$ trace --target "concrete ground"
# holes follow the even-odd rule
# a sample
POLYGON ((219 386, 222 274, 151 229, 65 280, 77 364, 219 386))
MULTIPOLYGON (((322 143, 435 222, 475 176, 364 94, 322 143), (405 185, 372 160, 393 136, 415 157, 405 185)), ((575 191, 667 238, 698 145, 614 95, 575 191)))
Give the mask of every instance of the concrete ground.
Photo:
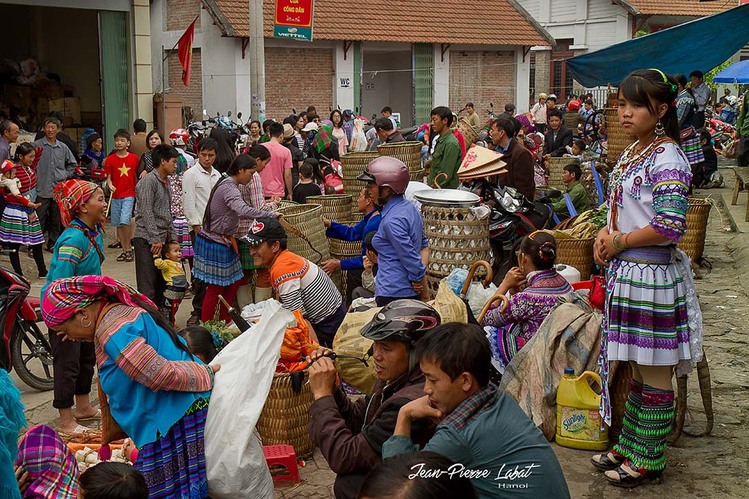
MULTIPOLYGON (((721 169, 726 181, 726 188, 701 191, 696 194, 707 195, 716 200, 717 208, 711 211, 705 254, 712 265, 712 271, 701 270, 703 277, 696 282, 704 315, 705 333, 705 349, 710 360, 715 426, 710 437, 696 438, 685 436, 667 450, 668 466, 662 485, 646 485, 631 491, 620 490, 609 486, 601 474, 595 472, 589 464, 590 452, 568 449, 552 444, 562 466, 573 498, 610 497, 746 497, 746 488, 749 484, 746 473, 749 466, 749 380, 746 361, 749 351, 745 332, 749 317, 749 223, 744 221, 748 194, 741 194, 738 206, 729 206, 734 175, 730 169, 721 169), (734 221, 739 232, 726 231, 734 221)), ((332 486, 335 476, 317 450, 300 470, 302 481, 298 485, 276 485, 276 497, 284 499, 332 498, 332 486)), ((46 423, 55 426, 57 415, 51 406, 52 392, 36 392, 17 380, 30 424, 46 423)), ((689 383, 687 427, 696 432, 704 429, 705 419, 696 379, 692 376, 689 383)), ((115 262, 118 251, 106 249, 105 274, 134 285, 134 263, 115 262)), ((190 310, 189 300, 182 304, 177 321, 178 325, 184 325, 190 310)), ((32 275, 33 262, 23 255, 28 275, 32 275)), ((41 283, 36 281, 32 293, 39 293, 41 283)), ((6 257, 0 257, 0 265, 9 265, 6 257)), ((109 229, 107 243, 113 238, 114 230, 109 229)))

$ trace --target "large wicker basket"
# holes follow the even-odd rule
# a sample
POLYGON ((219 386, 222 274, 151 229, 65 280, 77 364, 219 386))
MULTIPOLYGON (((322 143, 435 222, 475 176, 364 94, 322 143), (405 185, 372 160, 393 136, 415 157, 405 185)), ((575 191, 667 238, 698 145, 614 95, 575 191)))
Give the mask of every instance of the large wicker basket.
POLYGON ((292 387, 291 375, 287 373, 278 373, 274 375, 272 385, 256 427, 261 436, 263 445, 275 445, 282 444, 293 445, 297 458, 308 457, 314 453, 314 445, 309 437, 310 410, 313 400, 310 388, 308 384, 308 374, 305 370, 300 393, 295 393, 292 387))
POLYGON ((409 141, 389 144, 382 144, 377 146, 378 152, 380 156, 389 156, 396 157, 402 161, 408 168, 411 180, 419 181, 423 180, 424 172, 421 160, 421 152, 422 142, 409 141))
POLYGON ((626 134, 618 119, 617 108, 608 108, 605 110, 607 133, 607 161, 611 163, 615 163, 621 154, 635 139, 631 136, 626 134))
POLYGON ((318 204, 301 204, 278 208, 278 212, 283 214, 283 220, 294 227, 294 231, 288 231, 288 249, 297 254, 315 263, 319 263, 330 258, 329 246, 321 216, 322 207, 318 204))
POLYGON ((358 196, 359 192, 366 184, 358 179, 357 181, 357 176, 363 173, 368 163, 380 156, 377 152, 363 151, 349 153, 341 156, 342 174, 344 189, 344 193, 349 195, 358 196))
POLYGON ((477 261, 481 260, 490 261, 491 255, 489 240, 488 218, 479 220, 469 208, 451 208, 422 205, 422 215, 424 222, 424 228, 428 241, 430 252, 429 263, 427 269, 427 279, 430 295, 435 296, 439 286, 439 282, 457 267, 468 269, 477 261))
POLYGON ((690 258, 692 261, 696 261, 703 256, 709 215, 712 204, 704 198, 696 197, 689 197, 688 201, 689 203, 686 218, 686 232, 678 245, 690 258))
POLYGON ((581 273, 580 280, 585 280, 589 279, 592 271, 593 261, 593 247, 595 238, 578 239, 572 238, 559 238, 557 241, 557 254, 556 263, 568 265, 577 269, 581 273))
POLYGON ((564 192, 566 188, 562 178, 562 173, 565 165, 573 163, 576 164, 580 164, 579 160, 575 158, 555 157, 550 157, 548 161, 548 187, 554 189, 560 190, 564 192))
MULTIPOLYGON (((346 241, 334 238, 329 238, 329 245, 331 258, 341 260, 355 257, 361 255, 362 244, 361 240, 353 241, 346 241)), ((333 273, 332 277, 335 283, 337 278, 341 281, 337 283, 340 293, 345 297, 347 293, 347 273, 343 270, 338 270, 333 273)))
POLYGON ((476 130, 470 124, 466 118, 462 118, 458 120, 457 127, 460 130, 464 137, 466 146, 472 144, 478 140, 479 136, 476 130))
POLYGON ((353 196, 348 194, 336 195, 329 195, 307 196, 306 201, 309 204, 318 204, 322 206, 321 216, 334 221, 344 223, 351 219, 352 205, 353 196))

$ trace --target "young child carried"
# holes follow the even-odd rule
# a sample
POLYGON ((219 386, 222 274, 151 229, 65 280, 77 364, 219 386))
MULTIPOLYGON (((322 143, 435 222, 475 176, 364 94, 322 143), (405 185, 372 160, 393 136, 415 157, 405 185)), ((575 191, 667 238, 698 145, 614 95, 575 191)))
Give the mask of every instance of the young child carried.
POLYGON ((183 298, 187 290, 187 281, 182 258, 182 254, 180 244, 176 241, 170 241, 164 248, 163 258, 154 257, 154 264, 161 272, 167 286, 164 294, 167 305, 167 313, 172 324, 174 324, 176 314, 183 298))

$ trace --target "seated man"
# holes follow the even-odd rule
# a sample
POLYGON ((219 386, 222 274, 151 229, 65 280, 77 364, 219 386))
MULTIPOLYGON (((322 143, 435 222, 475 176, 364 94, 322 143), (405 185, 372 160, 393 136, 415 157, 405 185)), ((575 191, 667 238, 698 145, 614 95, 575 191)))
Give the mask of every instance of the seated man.
POLYGON ((436 452, 470 470, 484 473, 472 480, 481 498, 508 497, 543 497, 566 498, 570 496, 564 476, 555 454, 543 435, 512 398, 489 383, 491 356, 490 346, 482 329, 477 325, 449 323, 433 329, 417 342, 416 354, 426 379, 424 391, 427 395, 405 405, 400 410, 394 434, 383 446, 383 458, 419 449, 410 437, 413 421, 435 418, 441 419, 435 434, 422 450, 436 452))
MULTIPOLYGON (((573 205, 577 213, 579 214, 590 209, 591 205, 590 197, 588 191, 579 181, 582 175, 581 167, 577 164, 572 163, 564 166, 562 174, 562 179, 566 188, 565 193, 569 194, 573 205)), ((571 217, 564 196, 553 201, 552 206, 560 221, 571 217)))
POLYGON ((240 239, 251 246, 250 253, 253 257, 257 266, 269 268, 271 284, 283 307, 291 311, 301 310, 304 318, 309 321, 321 345, 331 346, 334 336, 345 316, 346 309, 339 291, 328 275, 313 263, 287 249, 287 234, 277 219, 261 217, 253 221, 248 234, 240 239))
MULTIPOLYGON (((314 362, 309 369, 309 385, 315 400, 311 407, 310 436, 337 475, 334 490, 336 499, 356 498, 367 474, 381 459, 382 444, 393 434, 399 409, 406 404, 420 397, 424 387, 424 377, 414 356, 413 345, 425 332, 440 324, 439 314, 430 306, 418 300, 404 299, 388 303, 361 331, 361 335, 374 342, 371 350, 377 381, 370 395, 352 402, 341 388, 335 386, 336 370, 333 361, 328 357, 330 350, 319 349, 311 357, 314 362)), ((422 420, 413 425, 413 440, 425 444, 434 433, 434 424, 428 420, 422 420)))
MULTIPOLYGON (((348 241, 361 241, 362 250, 359 256, 342 260, 332 259, 321 263, 322 269, 330 275, 337 269, 346 270, 347 304, 351 303, 353 290, 362 285, 363 259, 366 252, 364 240, 366 235, 371 232, 376 232, 379 227, 381 218, 369 189, 367 187, 363 187, 357 200, 358 206, 358 211, 364 215, 361 221, 352 226, 344 223, 340 223, 323 218, 323 223, 327 228, 326 233, 327 237, 348 241)), ((385 120, 389 125, 391 120, 385 120)))

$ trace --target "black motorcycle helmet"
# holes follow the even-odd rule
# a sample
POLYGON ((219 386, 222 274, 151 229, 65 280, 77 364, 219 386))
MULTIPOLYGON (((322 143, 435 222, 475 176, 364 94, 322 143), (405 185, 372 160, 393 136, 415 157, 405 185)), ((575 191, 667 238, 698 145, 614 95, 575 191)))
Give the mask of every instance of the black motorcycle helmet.
POLYGON ((369 323, 361 329, 360 334, 364 337, 373 341, 390 340, 395 340, 406 342, 410 347, 429 330, 439 325, 441 321, 439 314, 434 308, 422 301, 413 299, 400 299, 389 303, 378 312, 369 323))

